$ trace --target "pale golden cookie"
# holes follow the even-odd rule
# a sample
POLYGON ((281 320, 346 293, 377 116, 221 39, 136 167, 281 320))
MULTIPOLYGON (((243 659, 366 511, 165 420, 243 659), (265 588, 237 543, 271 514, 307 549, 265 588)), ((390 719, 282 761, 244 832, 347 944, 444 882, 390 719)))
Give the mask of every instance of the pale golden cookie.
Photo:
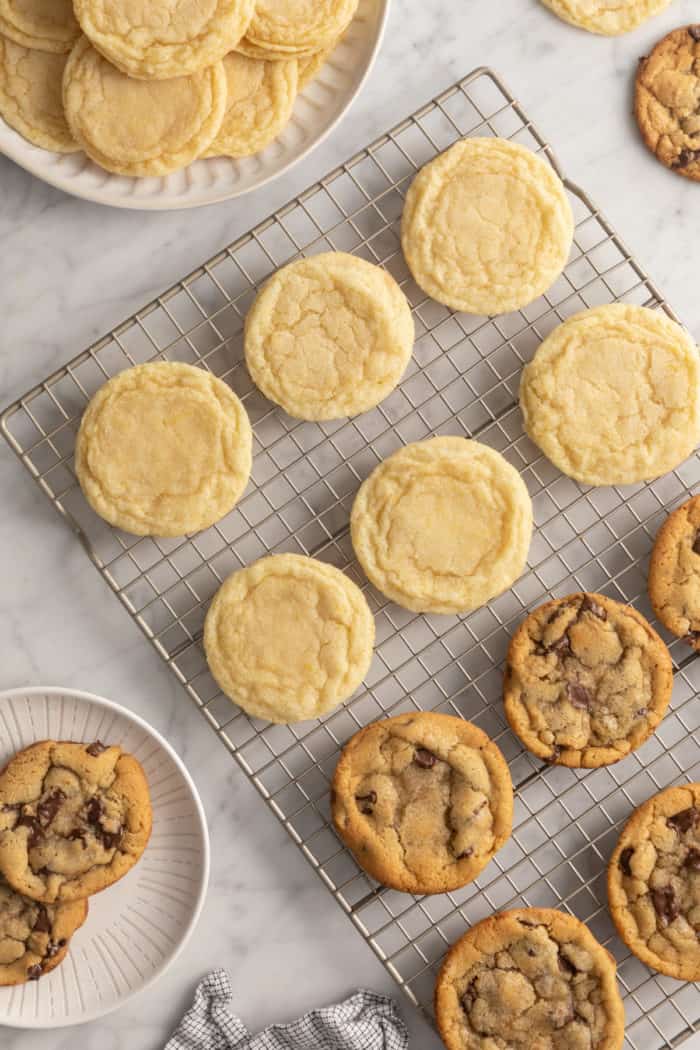
POLYGON ((651 557, 648 578, 648 591, 655 613, 664 626, 696 650, 700 650, 700 496, 695 496, 672 513, 662 526, 657 535, 651 557))
POLYGON ((407 366, 413 349, 415 329, 409 305, 397 283, 386 271, 358 257, 341 252, 328 252, 292 262, 273 275, 260 291, 245 320, 245 360, 253 380, 265 395, 295 417, 308 420, 330 420, 356 415, 374 407, 396 388, 407 366))
POLYGON ((637 73, 635 89, 635 116, 646 145, 663 164, 676 173, 691 180, 700 181, 700 22, 674 30, 657 43, 648 56, 640 61, 637 73))
POLYGON ((301 555, 284 554, 266 557, 230 576, 218 591, 207 614, 204 630, 204 647, 211 672, 223 692, 251 716, 277 723, 293 723, 317 718, 349 698, 365 677, 371 663, 375 632, 374 620, 363 593, 344 573, 330 565, 301 555))
POLYGON ((243 157, 259 152, 277 137, 289 121, 297 94, 298 76, 297 60, 282 62, 268 62, 249 58, 240 53, 230 52, 223 61, 228 86, 226 110, 222 124, 214 141, 204 155, 217 156, 243 157))
POLYGON ((319 73, 339 44, 343 34, 334 41, 330 45, 310 56, 299 59, 299 77, 298 90, 301 92, 319 73))
POLYGON ((81 148, 72 137, 65 118, 62 99, 62 79, 67 56, 63 54, 28 49, 0 36, 0 114, 9 125, 30 142, 45 149, 63 153, 76 152, 81 148))
POLYGON ((483 444, 457 437, 438 437, 405 446, 379 465, 361 487, 350 514, 352 542, 359 561, 373 585, 390 599, 413 611, 451 614, 473 610, 510 587, 524 570, 532 532, 532 507, 527 489, 518 472, 497 452, 483 444))
POLYGON ((318 48, 312 47, 291 53, 287 51, 281 51, 271 47, 262 46, 254 43, 245 36, 236 46, 234 50, 247 57, 264 61, 284 62, 298 60, 310 59, 318 53, 318 48))
POLYGON ((653 479, 675 468, 692 452, 700 439, 700 356, 688 333, 659 310, 618 303, 593 308, 574 315, 558 327, 546 338, 522 373, 520 400, 527 434, 563 473, 588 485, 621 485, 653 479))
POLYGON ((667 7, 671 0, 540 0, 543 4, 564 21, 593 33, 605 35, 618 35, 634 29, 667 7))
POLYGON ((454 309, 478 315, 502 314, 524 307, 546 291, 565 268, 573 240, 573 215, 563 184, 549 163, 529 150, 504 139, 486 137, 461 140, 422 169, 413 182, 406 197, 401 231, 403 251, 415 280, 428 295, 454 309))
POLYGON ((0 33, 14 42, 27 48, 56 53, 68 53, 80 34, 79 26, 75 18, 72 0, 0 0, 0 33))
POLYGON ((60 964, 66 956, 71 936, 84 923, 88 910, 88 899, 55 905, 42 905, 18 893, 0 876, 0 987, 17 985, 29 981, 37 980, 60 964))
POLYGON ((343 32, 355 14, 359 0, 257 0, 254 14, 246 34, 247 40, 252 44, 296 55, 309 50, 319 50, 327 46, 343 32))
POLYGON ((128 5, 121 0, 74 0, 75 12, 82 29, 95 48, 115 66, 132 77, 144 79, 167 79, 201 71, 219 61, 239 43, 249 25, 255 5, 255 0, 206 0, 196 3, 183 3, 179 0, 133 0, 128 5))
POLYGON ((216 137, 224 117, 227 93, 226 76, 221 62, 197 73, 168 80, 147 82, 130 78, 106 61, 83 36, 71 53, 64 73, 63 98, 66 115, 71 132, 88 155, 106 170, 119 174, 138 177, 161 176, 181 169, 201 155, 216 137))
POLYGON ((179 536, 209 527, 228 513, 242 495, 250 475, 252 435, 249 420, 241 402, 225 383, 199 368, 182 363, 157 362, 125 370, 105 384, 91 400, 83 416, 76 444, 75 469, 84 494, 93 509, 110 523, 138 535, 179 536))

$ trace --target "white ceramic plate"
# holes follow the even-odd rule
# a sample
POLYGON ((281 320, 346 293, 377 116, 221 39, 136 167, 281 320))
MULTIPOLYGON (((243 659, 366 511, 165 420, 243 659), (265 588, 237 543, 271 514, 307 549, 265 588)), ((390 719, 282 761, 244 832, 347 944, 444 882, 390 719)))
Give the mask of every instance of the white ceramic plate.
POLYGON ((291 120, 279 138, 260 154, 240 160, 221 158, 200 160, 181 171, 166 177, 137 179, 110 174, 91 162, 83 153, 61 155, 42 150, 28 143, 0 118, 0 151, 35 176, 72 195, 111 206, 147 210, 163 210, 195 207, 227 200, 257 188, 281 174, 303 158, 328 135, 349 107, 368 75, 380 46, 391 0, 360 0, 358 11, 345 36, 319 74, 298 97, 291 120))
POLYGON ((209 874, 209 842, 205 817, 195 786, 179 758, 167 742, 141 719, 115 703, 90 694, 58 688, 27 688, 0 693, 0 767, 19 749, 44 738, 118 744, 139 759, 148 777, 153 808, 153 830, 149 844, 136 866, 115 885, 90 898, 88 919, 71 940, 68 956, 55 970, 35 981, 0 990, 0 1024, 26 1028, 55 1028, 94 1020, 117 1008, 160 977, 184 947, 196 923, 203 905, 209 874))

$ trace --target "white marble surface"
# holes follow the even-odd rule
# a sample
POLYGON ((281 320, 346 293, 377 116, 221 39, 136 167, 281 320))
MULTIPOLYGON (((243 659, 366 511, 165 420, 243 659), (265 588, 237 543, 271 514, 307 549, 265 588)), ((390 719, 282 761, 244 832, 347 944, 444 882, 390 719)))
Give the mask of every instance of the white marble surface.
MULTIPOLYGON (((699 0, 675 0, 666 12, 634 33, 615 40, 596 38, 562 24, 532 0, 395 0, 386 43, 366 89, 340 127, 316 154, 286 177, 249 198, 194 212, 151 215, 111 211, 62 196, 0 157, 0 390, 4 405, 125 316, 403 116, 479 64, 489 64, 501 73, 552 142, 568 173, 591 193, 665 292, 696 338, 700 338, 700 299, 698 295, 700 187, 664 171, 641 146, 631 119, 631 86, 637 59, 668 29, 700 19, 699 0)), ((212 829, 213 870, 208 902, 197 933, 182 957, 159 985, 101 1023, 49 1034, 1 1030, 2 1050, 62 1050, 80 1044, 83 1050, 157 1050, 187 1002, 195 980, 211 966, 225 965, 233 977, 236 1007, 253 1029, 342 996, 360 984, 391 993, 391 981, 191 705, 105 587, 75 541, 6 450, 2 449, 0 633, 3 640, 0 685, 59 683, 96 691, 129 705, 165 733, 186 761, 201 791, 212 829)), ((416 1050, 434 1050, 439 1043, 408 1004, 404 1006, 416 1050)))

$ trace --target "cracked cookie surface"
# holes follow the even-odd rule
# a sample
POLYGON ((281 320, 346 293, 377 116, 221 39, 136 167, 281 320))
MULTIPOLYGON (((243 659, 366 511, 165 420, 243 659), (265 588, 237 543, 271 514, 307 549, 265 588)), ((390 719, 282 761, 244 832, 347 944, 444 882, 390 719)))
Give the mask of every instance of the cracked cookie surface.
POLYGON ((635 100, 635 116, 646 145, 665 166, 680 175, 692 180, 700 180, 700 23, 673 31, 661 40, 647 57, 641 60, 636 77, 635 100))
POLYGON ((58 966, 66 956, 71 936, 83 923, 87 915, 88 905, 87 899, 56 905, 42 905, 18 893, 0 877, 0 986, 11 986, 38 979, 58 966))
POLYGON ((513 730, 529 750, 546 761, 571 767, 592 768, 616 762, 641 745, 661 722, 669 703, 673 682, 672 659, 663 641, 635 609, 598 594, 579 593, 541 606, 525 619, 511 640, 504 683, 505 712, 513 730))
POLYGON ((360 414, 379 404, 398 385, 411 357, 415 331, 409 304, 397 283, 385 270, 357 257, 341 252, 327 252, 291 263, 272 276, 259 293, 246 318, 245 337, 246 362, 252 378, 265 395, 294 417, 309 420, 330 420, 360 414))
POLYGON ((540 0, 543 4, 564 21, 593 33, 605 35, 618 35, 634 29, 667 7, 671 0, 540 0))
POLYGON ((93 509, 112 524, 138 535, 178 536, 206 528, 226 515, 235 505, 248 482, 251 466, 252 433, 247 415, 239 399, 225 383, 201 369, 186 364, 162 362, 129 368, 109 381, 93 396, 82 418, 76 445, 76 472, 83 491, 93 509))
POLYGON ((616 982, 615 960, 577 918, 554 909, 526 908, 495 914, 470 929, 448 953, 437 980, 435 1000, 439 1033, 449 1050, 620 1050, 624 1037, 624 1009, 616 982))
POLYGON ((520 389, 520 403, 528 435, 561 472, 588 485, 621 485, 654 479, 678 466, 693 450, 700 439, 700 355, 688 333, 660 311, 633 305, 617 303, 586 310, 569 318, 545 339, 523 371, 520 389))
POLYGON ((62 83, 67 55, 26 48, 0 36, 0 116, 29 142, 48 150, 63 153, 77 152, 80 147, 71 134, 64 113, 62 98, 62 83))
POLYGON ((499 453, 483 444, 457 437, 437 437, 405 446, 378 466, 360 488, 351 512, 351 532, 354 549, 365 573, 376 588, 403 607, 419 612, 454 613, 473 610, 507 589, 524 570, 532 532, 532 507, 527 488, 516 470, 499 453))
POLYGON ((694 783, 665 789, 635 810, 625 826, 610 860, 608 871, 608 894, 611 913, 620 936, 631 950, 647 965, 667 975, 681 980, 699 981, 700 975, 700 784, 694 783))
POLYGON ((298 63, 294 60, 283 62, 270 62, 253 59, 231 51, 223 60, 228 86, 226 109, 223 121, 215 139, 204 155, 239 157, 249 156, 262 150, 279 135, 288 122, 296 99, 298 83, 298 63))
POLYGON ((459 888, 474 879, 506 841, 512 829, 513 789, 507 764, 497 746, 478 727, 459 718, 436 713, 418 712, 376 722, 357 733, 345 746, 334 776, 332 791, 332 813, 336 830, 363 868, 379 882, 397 890, 418 894, 445 892, 459 888))
POLYGON ((374 617, 360 588, 339 569, 312 558, 292 554, 270 555, 231 575, 218 590, 207 613, 204 628, 204 645, 210 671, 224 693, 251 716, 277 723, 292 723, 315 719, 349 698, 365 677, 371 663, 375 633, 374 617))
POLYGON ((88 744, 69 742, 41 741, 16 754, 0 773, 0 872, 16 891, 43 904, 77 901, 116 882, 136 863, 148 843, 152 820, 148 784, 139 762, 116 746, 105 746, 98 741, 88 744))
POLYGON ((246 35, 246 41, 265 49, 296 56, 325 48, 340 36, 354 16, 359 0, 257 0, 254 13, 246 35))
POLYGON ((72 0, 0 0, 0 32, 3 36, 24 47, 54 53, 68 53, 80 34, 80 29, 75 17, 72 0))
POLYGON ((567 262, 573 238, 573 215, 563 184, 549 163, 521 146, 500 138, 473 138, 460 141, 423 168, 415 178, 406 196, 401 233, 404 254, 416 282, 428 295, 454 309, 477 315, 492 315, 514 311, 537 299, 555 280, 567 262))
POLYGON ((657 534, 650 562, 648 581, 649 596, 657 616, 667 629, 683 639, 696 650, 700 650, 700 496, 696 496, 681 506, 668 517, 657 534))

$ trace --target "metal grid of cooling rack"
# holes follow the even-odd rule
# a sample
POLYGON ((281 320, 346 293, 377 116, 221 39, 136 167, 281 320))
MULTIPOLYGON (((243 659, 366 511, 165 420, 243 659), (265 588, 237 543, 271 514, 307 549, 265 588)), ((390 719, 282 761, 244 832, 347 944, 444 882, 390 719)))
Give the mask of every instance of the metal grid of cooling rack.
POLYGON ((604 869, 620 825, 635 805, 671 782, 700 778, 699 705, 693 703, 700 662, 674 642, 677 673, 671 709, 658 733, 635 754, 609 768, 581 773, 543 765, 523 749, 506 726, 500 701, 502 665, 510 635, 526 611, 547 597, 580 589, 601 591, 650 613, 645 596, 645 562, 655 531, 669 509, 700 488, 700 460, 696 457, 651 485, 587 490, 559 474, 524 436, 517 404, 518 375, 544 335, 581 307, 624 300, 671 310, 585 193, 566 182, 576 219, 575 247, 565 272, 547 295, 519 313, 489 319, 457 315, 425 297, 411 280, 400 251, 399 221, 404 193, 419 167, 463 135, 501 135, 522 143, 557 163, 548 146, 497 76, 482 68, 445 92, 37 386, 4 413, 1 426, 9 443, 58 511, 75 529, 95 565, 177 677, 354 923, 413 1002, 430 1016, 434 976, 445 948, 471 924, 497 909, 522 904, 564 907, 585 921, 616 957, 627 1010, 627 1048, 650 1050, 677 1045, 700 1026, 699 989, 650 972, 617 941, 606 908, 604 869), (513 837, 477 880, 458 892, 421 899, 377 887, 358 867, 329 827, 328 790, 339 749, 354 731, 375 718, 415 708, 438 709, 472 719, 498 741, 510 764, 517 793, 513 837), (365 583, 353 558, 347 524, 354 493, 374 466, 399 446, 437 432, 476 437, 502 452, 521 472, 533 499, 536 527, 528 569, 512 590, 467 617, 418 616, 388 603, 365 583), (216 526, 193 537, 167 541, 129 536, 109 527, 88 510, 71 470, 75 435, 85 402, 106 379, 127 366, 156 357, 197 363, 225 379, 243 399, 255 428, 253 482, 235 510, 216 526), (377 619, 377 652, 365 685, 348 704, 317 723, 277 727, 250 720, 219 693, 207 670, 200 639, 207 603, 228 573, 270 551, 295 551, 326 560, 345 570, 365 589, 377 619), (253 387, 242 362, 242 321, 262 279, 296 256, 330 249, 351 251, 386 267, 402 285, 414 309, 418 337, 412 363, 401 387, 376 409, 356 419, 321 424, 296 422, 271 405, 253 387))

